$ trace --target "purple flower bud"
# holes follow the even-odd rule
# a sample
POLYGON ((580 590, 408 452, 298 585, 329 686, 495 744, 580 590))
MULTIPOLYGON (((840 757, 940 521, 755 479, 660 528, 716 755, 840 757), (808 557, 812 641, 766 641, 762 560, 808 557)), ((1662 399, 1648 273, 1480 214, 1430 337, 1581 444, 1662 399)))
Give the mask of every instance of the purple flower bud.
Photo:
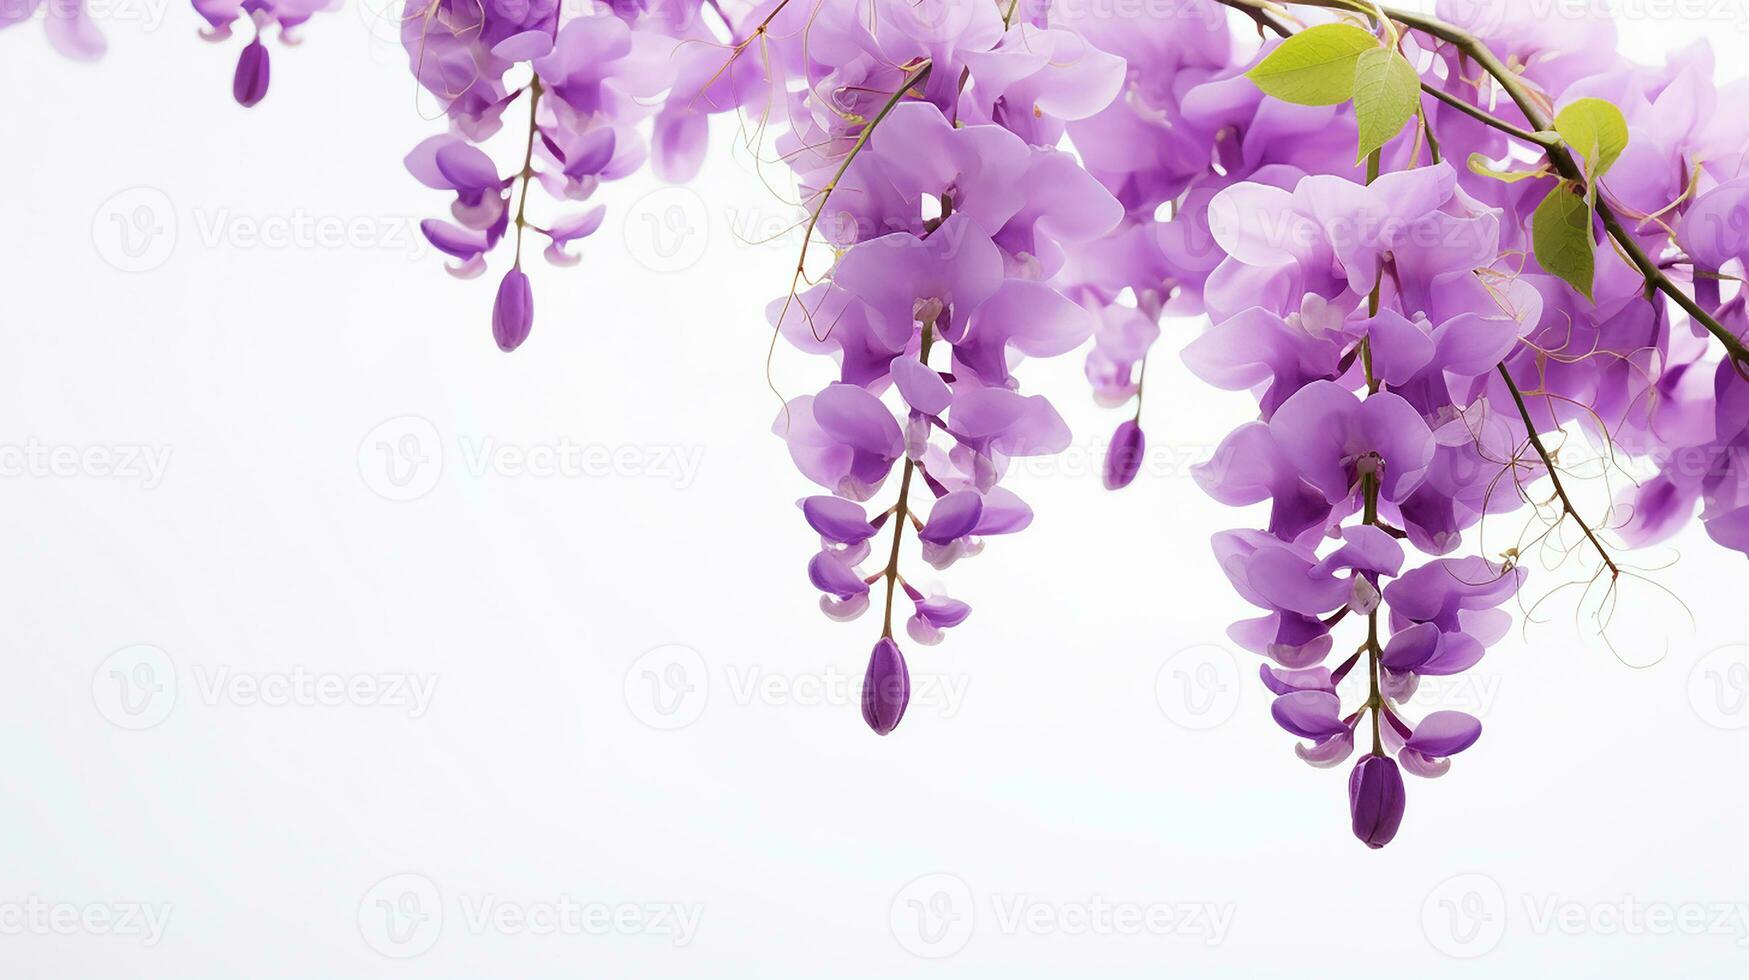
POLYGON ((268 51, 258 37, 242 50, 233 78, 233 94, 236 101, 244 107, 252 107, 260 102, 265 96, 269 87, 270 63, 268 51))
POLYGON ((1128 486, 1138 474, 1145 451, 1145 435, 1135 420, 1127 420, 1120 425, 1113 436, 1105 462, 1104 485, 1109 490, 1117 490, 1128 486))
POLYGON ((944 545, 973 533, 982 517, 983 509, 983 497, 974 490, 960 490, 949 493, 938 500, 934 505, 928 520, 919 532, 919 538, 928 544, 944 545))
POLYGON ((898 646, 891 637, 883 637, 875 646, 865 674, 862 691, 862 711, 865 721, 876 733, 884 736, 896 728, 903 716, 909 700, 910 684, 906 664, 898 646))
POLYGON ((533 313, 533 298, 529 279, 519 267, 515 267, 505 274, 497 293, 492 314, 493 335, 500 349, 506 352, 514 351, 527 339, 532 325, 533 313))
POLYGON ((1385 756, 1369 755, 1362 758, 1351 772, 1349 787, 1352 828, 1355 835, 1370 848, 1381 848, 1390 842, 1398 831, 1404 814, 1405 798, 1403 781, 1396 762, 1385 756))

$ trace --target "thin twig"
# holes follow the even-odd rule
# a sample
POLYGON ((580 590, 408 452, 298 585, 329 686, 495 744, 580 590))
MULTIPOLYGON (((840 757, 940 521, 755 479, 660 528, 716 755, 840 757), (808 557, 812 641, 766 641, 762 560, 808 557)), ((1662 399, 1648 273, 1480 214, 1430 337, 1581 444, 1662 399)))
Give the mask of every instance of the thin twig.
POLYGON ((1605 565, 1609 568, 1612 580, 1619 578, 1621 572, 1609 553, 1590 526, 1579 513, 1567 493, 1551 455, 1542 441, 1522 393, 1511 376, 1505 363, 1501 362, 1496 368, 1504 380, 1526 428, 1529 440, 1536 450, 1552 481, 1565 516, 1570 516, 1578 523, 1586 537, 1598 552, 1605 565))
POLYGON ((833 177, 820 190, 818 204, 814 207, 805 227, 803 241, 788 296, 777 320, 781 324, 790 304, 796 297, 796 291, 805 273, 805 264, 810 243, 819 221, 832 194, 876 129, 912 88, 926 77, 932 66, 930 59, 924 59, 902 81, 900 85, 873 118, 859 133, 833 177))

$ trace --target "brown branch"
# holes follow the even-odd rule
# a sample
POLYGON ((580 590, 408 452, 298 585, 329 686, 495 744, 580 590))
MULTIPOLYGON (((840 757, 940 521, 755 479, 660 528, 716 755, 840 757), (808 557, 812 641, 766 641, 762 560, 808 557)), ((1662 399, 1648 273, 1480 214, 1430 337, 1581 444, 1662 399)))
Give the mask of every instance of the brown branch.
POLYGON ((1505 363, 1501 362, 1496 368, 1504 380, 1525 426, 1529 440, 1536 450, 1552 481, 1558 498, 1563 508, 1563 516, 1570 516, 1576 521, 1611 573, 1612 580, 1619 578, 1621 571, 1593 530, 1578 512, 1567 493, 1551 455, 1540 438, 1522 393, 1511 376, 1505 363))

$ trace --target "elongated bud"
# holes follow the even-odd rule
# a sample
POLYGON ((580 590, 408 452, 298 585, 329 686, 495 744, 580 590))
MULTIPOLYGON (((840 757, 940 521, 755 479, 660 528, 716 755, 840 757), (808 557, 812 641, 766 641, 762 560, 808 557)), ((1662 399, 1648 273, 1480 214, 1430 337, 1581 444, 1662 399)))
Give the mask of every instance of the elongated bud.
POLYGON ((236 101, 244 107, 251 107, 259 103, 265 96, 268 90, 270 77, 270 66, 269 53, 258 37, 242 50, 233 79, 233 94, 236 101))
POLYGON ((1381 848, 1390 842, 1398 832, 1405 810, 1404 784, 1396 761, 1384 756, 1368 755, 1360 760, 1351 773, 1349 787, 1352 828, 1355 835, 1370 848, 1381 848))
POLYGON ((891 637, 883 637, 875 646, 865 674, 862 691, 862 711, 865 721, 876 733, 884 736, 896 728, 902 718, 908 704, 910 688, 907 666, 896 642, 891 637))
POLYGON ((500 350, 512 352, 526 340, 531 330, 533 315, 533 298, 529 279, 518 266, 506 273, 497 292, 492 315, 493 335, 500 350))
POLYGON ((1128 486, 1138 474, 1145 452, 1145 436, 1135 420, 1127 420, 1120 425, 1113 436, 1105 462, 1104 485, 1109 490, 1116 490, 1128 486))

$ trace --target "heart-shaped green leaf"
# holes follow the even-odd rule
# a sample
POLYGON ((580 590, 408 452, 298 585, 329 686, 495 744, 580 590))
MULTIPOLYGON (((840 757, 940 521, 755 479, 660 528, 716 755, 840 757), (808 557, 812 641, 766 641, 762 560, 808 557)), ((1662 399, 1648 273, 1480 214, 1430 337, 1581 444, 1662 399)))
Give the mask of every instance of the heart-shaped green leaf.
POLYGON ((1564 181, 1557 185, 1537 207, 1532 218, 1532 236, 1536 258, 1545 270, 1570 284, 1588 299, 1592 299, 1595 268, 1594 241, 1592 237, 1592 212, 1585 198, 1575 193, 1572 185, 1564 181))
POLYGON ((1555 119, 1555 130, 1566 143, 1585 160, 1588 180, 1594 182, 1602 178, 1620 157, 1629 143, 1629 132, 1623 113, 1612 104, 1600 98, 1582 98, 1562 109, 1555 119))
POLYGON ((1416 115, 1420 105, 1420 78, 1413 65, 1393 48, 1374 47, 1359 54, 1356 62, 1353 95, 1359 134, 1359 159, 1363 159, 1399 134, 1407 122, 1416 115))
POLYGON ((1315 106, 1336 105, 1350 100, 1354 96, 1357 59, 1364 51, 1379 49, 1380 45, 1376 36, 1349 24, 1333 23, 1309 28, 1286 39, 1246 75, 1267 94, 1290 103, 1315 106))

